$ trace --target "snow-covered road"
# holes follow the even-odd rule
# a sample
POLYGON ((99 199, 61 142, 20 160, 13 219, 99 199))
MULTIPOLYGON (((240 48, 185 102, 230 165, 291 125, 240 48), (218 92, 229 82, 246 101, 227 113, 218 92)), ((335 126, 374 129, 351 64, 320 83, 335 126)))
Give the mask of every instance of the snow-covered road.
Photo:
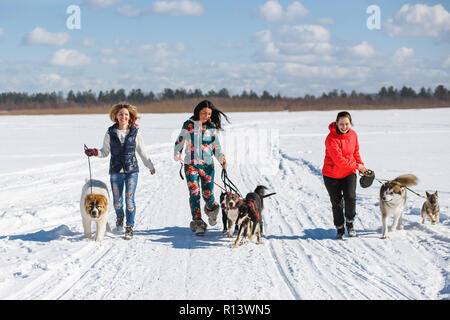
MULTIPOLYGON (((418 192, 439 190, 442 222, 438 225, 421 224, 420 209, 424 200, 410 193, 404 218, 405 229, 391 234, 390 239, 380 240, 381 223, 378 200, 379 183, 367 189, 357 188, 357 218, 355 225, 359 237, 336 241, 328 195, 322 181, 321 170, 327 126, 335 117, 335 112, 229 114, 233 124, 226 127, 228 133, 244 130, 274 130, 277 135, 273 157, 276 167, 262 173, 259 164, 230 160, 229 175, 243 193, 251 192, 259 184, 265 185, 275 196, 265 199, 264 220, 264 244, 247 243, 236 249, 230 248, 234 240, 223 235, 221 221, 203 237, 196 237, 189 229, 190 218, 187 187, 178 175, 179 166, 171 157, 173 139, 187 115, 143 115, 140 128, 158 174, 152 176, 141 167, 136 197, 137 210, 134 240, 126 241, 119 235, 107 233, 102 243, 84 240, 79 209, 81 187, 88 174, 87 159, 82 153, 83 143, 99 147, 108 124, 106 115, 84 116, 46 116, 0 117, 15 144, 7 140, 5 149, 1 151, 0 222, 0 299, 357 299, 449 299, 450 197, 449 167, 450 109, 425 110, 352 111, 360 141, 362 160, 382 178, 393 178, 404 173, 415 173, 419 178, 418 192)), ((92 159, 94 177, 109 183, 107 159, 92 159)), ((244 144, 237 154, 250 153, 251 143, 244 144)), ((220 182, 220 168, 216 165, 216 181, 220 182)), ((115 213, 111 211, 109 221, 114 225, 115 213)), ((228 152, 231 144, 223 141, 228 152)), ((221 191, 215 188, 216 198, 221 191)))

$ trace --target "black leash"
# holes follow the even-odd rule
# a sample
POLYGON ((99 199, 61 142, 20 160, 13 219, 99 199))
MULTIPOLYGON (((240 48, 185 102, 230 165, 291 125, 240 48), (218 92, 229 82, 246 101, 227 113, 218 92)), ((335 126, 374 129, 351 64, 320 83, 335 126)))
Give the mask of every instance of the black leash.
MULTIPOLYGON (((426 199, 426 197, 422 195, 421 195, 415 191, 410 188, 406 186, 402 186, 404 187, 411 192, 419 197, 426 199)), ((385 182, 389 183, 395 180, 380 179, 376 178, 375 178, 379 183, 384 184, 385 182)))
POLYGON ((235 184, 229 179, 226 169, 223 169, 221 175, 221 177, 225 187, 225 189, 229 189, 231 193, 232 192, 238 194, 242 199, 242 196, 235 184))
MULTIPOLYGON (((91 171, 90 158, 88 155, 89 175, 90 173, 90 181, 91 195, 93 194, 92 187, 92 176, 91 171)), ((88 148, 84 143, 84 150, 86 151, 88 148)))

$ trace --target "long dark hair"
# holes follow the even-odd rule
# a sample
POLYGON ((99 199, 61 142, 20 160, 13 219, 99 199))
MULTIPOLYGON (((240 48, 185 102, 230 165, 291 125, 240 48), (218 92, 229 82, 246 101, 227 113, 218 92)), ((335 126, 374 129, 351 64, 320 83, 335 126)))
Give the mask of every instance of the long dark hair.
POLYGON ((205 108, 208 108, 212 110, 212 112, 210 122, 211 122, 215 125, 218 130, 223 130, 221 121, 222 116, 226 119, 229 124, 230 122, 228 118, 224 113, 214 106, 214 105, 211 101, 207 100, 202 100, 195 108, 193 114, 193 116, 191 116, 191 119, 197 121, 200 119, 199 116, 201 110, 205 108))

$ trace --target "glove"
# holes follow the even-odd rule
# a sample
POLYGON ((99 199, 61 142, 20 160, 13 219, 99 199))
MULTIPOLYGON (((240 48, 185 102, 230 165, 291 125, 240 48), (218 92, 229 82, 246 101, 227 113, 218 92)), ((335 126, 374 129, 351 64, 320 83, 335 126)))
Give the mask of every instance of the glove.
POLYGON ((90 148, 92 149, 87 149, 86 148, 85 153, 88 157, 93 156, 98 156, 98 150, 94 148, 90 148))

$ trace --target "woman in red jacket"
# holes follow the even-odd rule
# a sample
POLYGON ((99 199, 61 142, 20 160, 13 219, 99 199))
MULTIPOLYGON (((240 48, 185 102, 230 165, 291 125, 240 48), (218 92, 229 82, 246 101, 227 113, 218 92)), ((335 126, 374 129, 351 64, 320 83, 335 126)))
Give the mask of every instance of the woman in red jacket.
POLYGON ((352 120, 351 116, 348 112, 344 111, 337 114, 336 122, 332 122, 328 127, 330 131, 325 141, 326 150, 325 154, 324 165, 322 171, 325 185, 330 196, 334 221, 337 231, 337 238, 341 240, 345 232, 344 223, 347 228, 348 236, 352 237, 356 236, 353 224, 355 213, 356 184, 357 178, 356 174, 357 170, 363 173, 367 171, 360 157, 358 139, 356 132, 351 129, 352 125, 352 120))

